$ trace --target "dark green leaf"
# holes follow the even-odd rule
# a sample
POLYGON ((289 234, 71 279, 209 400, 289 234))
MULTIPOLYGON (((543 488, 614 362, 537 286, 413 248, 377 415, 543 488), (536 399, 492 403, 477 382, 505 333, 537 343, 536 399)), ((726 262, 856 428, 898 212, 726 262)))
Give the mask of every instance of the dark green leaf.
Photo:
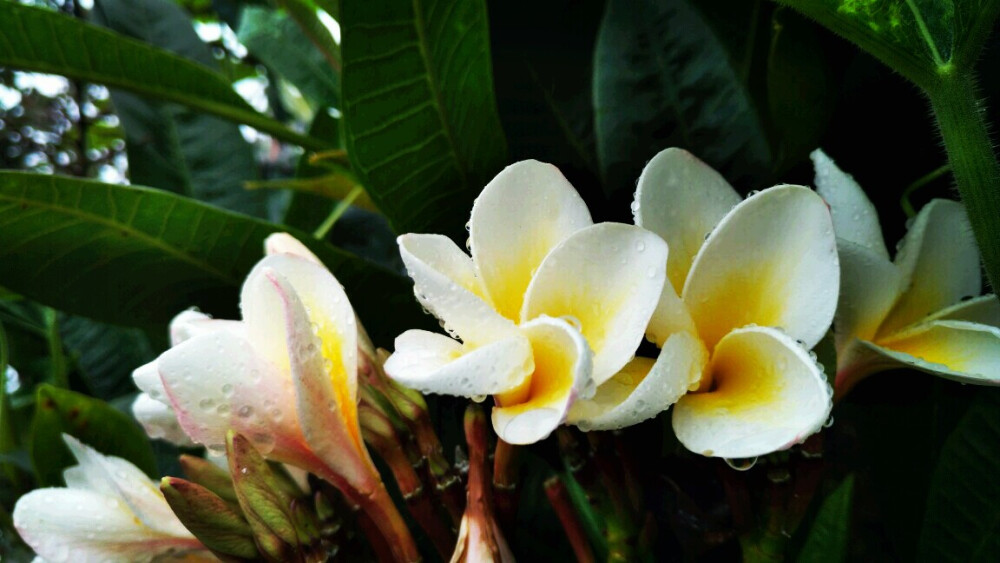
POLYGON ((263 239, 270 233, 286 230, 310 246, 345 286, 355 308, 377 342, 385 343, 404 330, 427 322, 414 302, 408 280, 296 231, 224 211, 165 192, 138 187, 110 185, 76 179, 0 171, 0 272, 0 277, 10 289, 70 313, 88 316, 101 321, 133 326, 165 323, 180 311, 193 306, 234 318, 238 289, 249 270, 263 255, 263 239))
POLYGON ((484 186, 505 164, 505 143, 493 91, 485 1, 417 0, 411 3, 388 0, 345 1, 341 7, 343 43, 343 99, 348 153, 356 173, 397 232, 444 232, 454 236, 461 234, 474 198, 484 186))
POLYGON ((339 76, 302 30, 300 26, 284 12, 258 7, 249 7, 244 10, 238 34, 240 40, 252 54, 296 87, 310 103, 314 110, 322 111, 326 106, 339 106, 339 76))
MULTIPOLYGON (((112 90, 112 97, 116 113, 121 119, 126 135, 130 179, 134 183, 163 189, 185 195, 235 211, 259 217, 268 216, 268 194, 246 192, 242 183, 258 178, 251 146, 244 139, 236 125, 216 117, 204 114, 182 105, 147 99, 123 90, 112 90)), ((190 19, 179 6, 169 0, 98 0, 91 16, 94 21, 112 30, 164 49, 214 70, 217 64, 208 47, 195 33, 190 19)))
POLYGON ((688 0, 657 0, 653 1, 609 0, 599 33, 594 65, 594 98, 598 156, 606 190, 611 194, 632 189, 645 163, 660 150, 672 146, 686 148, 720 171, 731 181, 738 182, 770 169, 770 151, 766 137, 750 96, 728 59, 721 40, 688 0))
POLYGON ((174 477, 166 477, 162 480, 160 488, 173 511, 188 530, 208 548, 218 555, 250 559, 255 559, 258 554, 250 526, 241 514, 232 509, 223 499, 200 485, 174 477))
POLYGON ((834 563, 846 560, 848 549, 849 531, 854 481, 854 475, 849 475, 839 486, 824 499, 797 559, 800 562, 813 562, 834 563))
POLYGON ((62 472, 65 468, 76 464, 75 459, 64 444, 61 435, 65 433, 73 436, 102 453, 126 459, 152 477, 156 476, 156 462, 146 434, 130 417, 100 401, 77 393, 43 384, 38 388, 30 451, 32 463, 40 486, 63 486, 62 472))
POLYGON ((200 65, 167 52, 53 11, 2 0, 0 4, 0 65, 21 69, 58 74, 77 79, 125 89, 146 96, 179 103, 251 126, 307 148, 318 149, 325 148, 323 143, 290 130, 282 124, 257 112, 244 101, 220 75, 200 65))
POLYGON ((993 390, 984 389, 946 440, 932 478, 918 551, 922 561, 949 561, 962 562, 993 561, 1000 550, 1000 482, 996 479, 1000 471, 1000 394, 993 390))
POLYGON ((64 348, 75 364, 90 394, 106 401, 133 392, 135 388, 131 376, 134 369, 153 360, 156 356, 145 333, 139 329, 114 326, 75 316, 65 315, 60 317, 60 332, 64 348))

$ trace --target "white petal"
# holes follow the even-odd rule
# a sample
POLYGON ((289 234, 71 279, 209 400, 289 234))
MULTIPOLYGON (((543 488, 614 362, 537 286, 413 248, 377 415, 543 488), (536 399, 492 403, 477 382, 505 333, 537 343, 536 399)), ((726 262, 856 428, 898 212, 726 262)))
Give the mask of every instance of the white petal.
POLYGON ((656 235, 638 227, 614 223, 602 223, 578 231, 554 248, 541 264, 529 287, 522 314, 522 321, 528 321, 542 315, 566 319, 578 326, 593 353, 593 378, 598 385, 613 376, 632 358, 643 337, 664 285, 667 245, 656 235))
POLYGON ((522 330, 531 343, 535 369, 532 373, 530 383, 514 402, 505 402, 493 409, 491 418, 498 437, 511 444, 529 444, 544 439, 564 421, 571 406, 577 397, 593 394, 593 381, 591 377, 591 353, 583 336, 571 325, 560 319, 543 316, 522 325, 522 330))
POLYGON ((160 378, 156 359, 135 369, 132 374, 134 382, 138 388, 152 399, 169 404, 163 384, 160 378))
POLYGON ((615 376, 599 386, 593 398, 576 401, 570 412, 568 421, 586 431, 617 429, 633 425, 655 416, 668 408, 693 387, 697 386, 708 360, 707 352, 699 340, 690 334, 682 332, 674 334, 668 338, 656 360, 645 358, 636 358, 615 376))
POLYGON ((276 448, 289 447, 288 442, 301 442, 301 432, 296 421, 292 383, 290 377, 262 359, 249 342, 228 332, 222 331, 191 339, 165 352, 158 361, 160 375, 181 427, 194 441, 205 445, 216 452, 224 451, 226 432, 230 428, 246 436, 266 455, 276 448))
POLYGON ((831 392, 821 369, 805 350, 786 334, 767 327, 749 327, 735 330, 716 345, 709 369, 714 381, 710 392, 687 394, 678 401, 673 410, 673 427, 678 438, 689 450, 708 456, 731 458, 744 458, 757 456, 788 448, 819 430, 828 417, 832 407, 831 392))
POLYGON ((217 330, 228 330, 241 334, 243 330, 242 323, 235 321, 213 319, 209 316, 195 309, 189 309, 175 316, 170 325, 171 346, 175 346, 186 340, 198 335, 213 332, 217 330))
POLYGON ((843 353, 847 345, 855 338, 862 340, 871 340, 901 291, 902 277, 898 269, 893 263, 867 248, 843 239, 837 241, 841 272, 840 296, 834 321, 837 348, 839 353, 843 353))
POLYGON ((879 330, 879 337, 887 336, 967 297, 980 295, 981 277, 978 251, 964 207, 958 203, 946 200, 933 200, 919 212, 903 241, 895 261, 903 275, 904 290, 879 330))
POLYGON ((964 321, 941 320, 923 324, 874 343, 863 343, 869 348, 904 365, 966 383, 1000 385, 1000 328, 964 321))
POLYGON ((506 392, 520 385, 533 369, 530 343, 520 332, 502 340, 469 350, 456 341, 443 335, 417 330, 409 330, 396 338, 395 351, 386 362, 384 368, 387 374, 401 384, 424 392, 471 397, 478 397, 506 392))
POLYGON ((75 489, 50 489, 32 490, 18 500, 13 513, 14 524, 22 538, 45 561, 58 562, 102 563, 109 562, 147 562, 172 550, 181 551, 201 548, 200 544, 188 532, 180 537, 153 531, 136 518, 125 503, 97 492, 75 489))
POLYGON ((995 294, 989 294, 980 297, 964 300, 957 304, 939 311, 931 316, 928 320, 953 320, 966 321, 1000 328, 1000 301, 995 294))
POLYGON ((650 319, 645 336, 659 347, 663 346, 667 339, 675 333, 682 332, 697 334, 697 329, 685 303, 678 297, 671 283, 665 283, 656 307, 650 319))
POLYGON ((190 446, 195 445, 185 433, 178 422, 176 414, 170 405, 151 398, 145 393, 139 393, 132 405, 133 414, 143 427, 149 437, 162 439, 180 446, 190 446))
POLYGON ((265 240, 265 255, 287 254, 299 257, 307 260, 322 266, 322 262, 302 243, 292 236, 286 233, 275 233, 268 236, 265 240))
POLYGON ((769 188, 739 204, 720 223, 710 236, 695 259, 682 294, 703 340, 710 349, 732 329, 752 324, 782 328, 811 349, 825 334, 833 318, 837 302, 840 272, 830 214, 824 201, 813 191, 803 187, 786 185, 769 188))
POLYGON ((592 224, 589 211, 577 192, 554 166, 530 160, 510 165, 497 175, 484 189, 474 203, 470 221, 470 248, 481 280, 496 310, 507 318, 515 321, 519 318, 525 293, 535 270, 553 247, 577 230, 592 224))
POLYGON ((868 250, 876 256, 885 260, 889 259, 876 209, 853 177, 840 170, 829 156, 819 149, 811 153, 815 171, 815 180, 817 191, 827 202, 831 209, 836 237, 847 240, 868 250))
POLYGON ((409 234, 398 237, 401 256, 410 276, 414 281, 414 291, 422 305, 443 322, 446 329, 460 337, 466 343, 477 346, 499 339, 510 337, 517 331, 513 322, 497 313, 484 299, 484 294, 471 258, 463 252, 447 237, 440 235, 409 234))
POLYGON ((668 277, 677 292, 682 289, 694 258, 704 242, 706 236, 731 209, 741 201, 739 195, 716 171, 683 149, 669 148, 660 152, 649 161, 639 178, 635 197, 634 212, 636 224, 652 231, 664 238, 669 245, 668 277))

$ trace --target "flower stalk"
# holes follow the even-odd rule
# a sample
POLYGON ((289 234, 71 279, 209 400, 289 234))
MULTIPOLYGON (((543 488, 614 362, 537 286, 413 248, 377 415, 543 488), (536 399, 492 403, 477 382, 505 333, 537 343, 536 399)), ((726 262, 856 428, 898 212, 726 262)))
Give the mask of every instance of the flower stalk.
POLYGON ((559 476, 553 476, 545 481, 544 488, 548 499, 559 519, 576 558, 579 563, 592 563, 596 561, 593 551, 590 546, 581 522, 571 501, 565 486, 559 476))

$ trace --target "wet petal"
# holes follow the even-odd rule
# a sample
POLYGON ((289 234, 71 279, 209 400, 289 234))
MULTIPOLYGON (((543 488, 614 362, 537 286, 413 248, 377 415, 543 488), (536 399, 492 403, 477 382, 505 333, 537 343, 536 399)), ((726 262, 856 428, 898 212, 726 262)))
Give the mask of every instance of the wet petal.
POLYGON ((612 378, 600 385, 592 398, 576 401, 569 413, 568 421, 587 431, 617 429, 633 425, 655 416, 672 405, 682 396, 698 384, 708 360, 707 352, 699 340, 689 333, 680 332, 669 337, 655 360, 641 357, 634 359, 612 378))
POLYGON ((240 321, 217 320, 195 309, 190 309, 182 312, 173 318, 170 324, 170 330, 171 346, 175 346, 186 340, 198 335, 213 332, 217 330, 229 330, 241 334, 244 329, 240 321))
POLYGON ((578 231, 557 246, 541 264, 529 288, 521 320, 527 321, 543 315, 565 319, 578 326, 593 353, 593 377, 598 386, 616 373, 633 357, 643 337, 664 285, 667 248, 662 239, 650 232, 634 226, 614 223, 602 223, 578 231))
POLYGON ((709 368, 713 378, 713 388, 710 392, 687 394, 678 401, 673 410, 673 426, 678 439, 691 451, 708 456, 731 458, 744 458, 762 455, 787 448, 802 441, 819 429, 828 418, 832 405, 830 388, 821 369, 805 350, 788 335, 775 329, 763 327, 748 327, 735 330, 722 339, 716 347, 709 368))
POLYGON ((889 255, 885 245, 876 209, 853 177, 840 170, 830 157, 818 149, 811 153, 815 171, 815 182, 818 193, 826 200, 831 209, 836 236, 866 249, 881 259, 889 260, 889 255))
POLYGON ((529 444, 544 439, 565 420, 568 410, 577 397, 589 395, 593 392, 593 382, 591 378, 591 353, 584 338, 577 329, 560 319, 543 316, 523 325, 522 330, 530 341, 535 366, 529 385, 514 403, 501 404, 492 410, 492 420, 494 428, 500 438, 511 444, 529 444))
POLYGON ((875 344, 863 343, 870 349, 909 367, 936 374, 965 383, 1000 385, 1000 328, 964 321, 940 320, 923 324, 879 341, 875 344))
POLYGON ((294 237, 286 233, 275 233, 265 238, 265 255, 287 254, 299 257, 310 261, 317 264, 322 265, 322 262, 302 243, 294 237))
POLYGON ((458 342, 443 335, 419 330, 410 330, 396 338, 395 351, 386 362, 384 367, 387 374, 399 383, 425 393, 434 393, 470 397, 479 397, 506 392, 520 385, 532 370, 531 348, 527 339, 519 332, 509 337, 478 348, 468 349, 458 342))
POLYGON ((838 352, 843 352, 853 339, 870 340, 875 336, 879 326, 895 302, 901 289, 902 278, 898 268, 893 263, 867 248, 843 239, 838 239, 837 244, 840 262, 841 276, 840 295, 834 322, 836 341, 838 352))
POLYGON ((135 383, 138 388, 152 399, 168 404, 169 403, 158 369, 156 360, 134 369, 132 376, 135 383))
POLYGON ((707 235, 732 208, 740 202, 739 194, 716 171, 683 149, 668 148, 654 156, 645 167, 639 179, 635 197, 634 212, 636 224, 661 236, 668 244, 670 251, 668 262, 668 277, 677 292, 682 289, 694 258, 701 247, 707 235))
POLYGON ((586 205, 572 186, 554 166, 530 160, 516 163, 507 167, 490 182, 476 200, 472 210, 470 224, 470 247, 481 280, 496 310, 510 320, 518 321, 525 293, 535 270, 552 248, 577 230, 593 224, 586 205))
POLYGON ((657 305, 650 319, 645 336, 661 348, 669 337, 678 332, 697 333, 697 329, 685 304, 676 293, 671 283, 665 283, 657 305))
POLYGON ((513 322, 497 313, 484 299, 484 294, 471 258, 463 252, 449 239, 442 235, 408 234, 399 237, 398 241, 402 258, 410 276, 414 281, 414 290, 421 304, 443 322, 446 329, 455 334, 468 344, 478 346, 495 340, 509 337, 517 331, 513 322))
MULTIPOLYGON (((136 419, 143 427, 149 437, 162 439, 180 446, 190 446, 195 445, 184 432, 179 423, 176 414, 170 405, 153 399, 145 393, 139 393, 132 405, 132 412, 136 419)), ((165 394, 163 400, 167 400, 165 394)))
POLYGON ((813 191, 803 187, 785 185, 767 189, 741 203, 726 216, 712 233, 695 259, 682 294, 703 340, 710 349, 733 329, 751 324, 780 327, 810 348, 822 338, 831 324, 837 302, 840 272, 830 214, 823 200, 813 191))
POLYGON ((956 202, 945 200, 933 200, 920 211, 903 240, 895 261, 902 273, 904 290, 878 331, 879 337, 887 336, 967 297, 980 295, 981 277, 978 251, 964 207, 956 202))
POLYGON ((931 316, 928 320, 953 320, 966 321, 1000 328, 1000 301, 994 293, 970 299, 964 300, 957 304, 939 311, 931 316))

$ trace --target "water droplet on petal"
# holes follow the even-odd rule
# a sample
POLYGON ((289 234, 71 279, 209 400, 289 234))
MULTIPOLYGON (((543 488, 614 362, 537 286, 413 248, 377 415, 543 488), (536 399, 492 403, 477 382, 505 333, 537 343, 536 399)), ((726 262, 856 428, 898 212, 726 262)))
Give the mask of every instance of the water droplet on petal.
POLYGON ((757 462, 757 456, 752 458, 733 459, 727 458, 723 459, 728 466, 737 471, 747 471, 754 467, 757 462))

